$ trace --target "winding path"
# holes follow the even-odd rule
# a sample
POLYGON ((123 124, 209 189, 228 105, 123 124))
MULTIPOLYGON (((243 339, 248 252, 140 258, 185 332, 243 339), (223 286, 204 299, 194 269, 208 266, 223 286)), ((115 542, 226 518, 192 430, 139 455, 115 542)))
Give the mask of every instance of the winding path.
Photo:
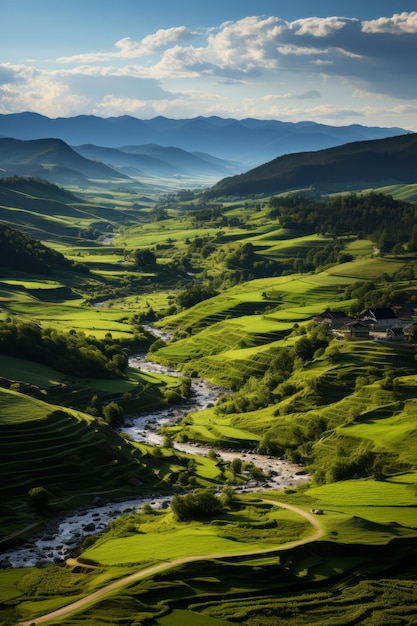
POLYGON ((278 501, 265 499, 264 501, 275 506, 288 509, 304 517, 314 527, 314 533, 311 535, 302 539, 284 543, 271 548, 254 550, 231 554, 209 554, 194 556, 180 558, 148 567, 132 574, 124 577, 82 598, 48 614, 26 621, 19 623, 19 626, 35 626, 53 619, 62 617, 72 612, 82 608, 101 599, 106 595, 115 591, 131 583, 154 574, 188 562, 192 562, 209 558, 222 558, 235 557, 258 554, 264 554, 281 550, 287 550, 306 543, 319 539, 323 534, 323 530, 316 517, 310 513, 292 505, 278 501))

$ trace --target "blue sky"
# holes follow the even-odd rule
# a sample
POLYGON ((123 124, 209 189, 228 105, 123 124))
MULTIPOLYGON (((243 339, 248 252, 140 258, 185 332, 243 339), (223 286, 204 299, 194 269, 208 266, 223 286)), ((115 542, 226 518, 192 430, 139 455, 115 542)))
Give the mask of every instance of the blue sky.
POLYGON ((92 114, 107 117, 127 114, 146 119, 160 115, 176 118, 217 115, 221 117, 276 119, 293 122, 308 120, 335 125, 357 123, 366 125, 397 126, 417 131, 417 5, 415 0, 203 0, 82 0, 1 0, 2 32, 0 47, 0 113, 33 111, 52 117, 92 114))

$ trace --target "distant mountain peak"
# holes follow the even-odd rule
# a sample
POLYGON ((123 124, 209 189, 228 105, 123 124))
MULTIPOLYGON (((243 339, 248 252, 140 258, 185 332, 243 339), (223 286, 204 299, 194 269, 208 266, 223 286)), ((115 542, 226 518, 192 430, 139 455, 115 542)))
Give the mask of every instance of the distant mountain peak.
POLYGON ((92 115, 80 115, 73 117, 52 119, 33 112, 24 113, 0 115, 0 136, 27 140, 48 137, 58 137, 70 145, 91 144, 117 148, 118 146, 155 144, 165 147, 176 147, 189 152, 203 152, 225 160, 242 162, 251 167, 264 163, 283 154, 322 149, 340 145, 354 141, 369 140, 405 134, 406 129, 369 127, 359 125, 343 126, 330 126, 307 120, 294 123, 270 119, 258 119, 250 117, 241 120, 216 116, 175 119, 159 116, 149 119, 141 119, 127 115, 105 118, 92 115))

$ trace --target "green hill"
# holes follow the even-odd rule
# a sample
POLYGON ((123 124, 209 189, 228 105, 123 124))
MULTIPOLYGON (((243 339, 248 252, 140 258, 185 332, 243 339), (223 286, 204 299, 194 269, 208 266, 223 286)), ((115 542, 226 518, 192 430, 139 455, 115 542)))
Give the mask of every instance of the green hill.
POLYGON ((33 176, 45 177, 53 182, 63 184, 86 183, 88 179, 108 180, 117 179, 128 180, 126 176, 101 163, 86 159, 76 152, 62 140, 53 138, 24 141, 10 138, 0 138, 0 167, 6 175, 33 176))
POLYGON ((39 242, 20 232, 3 224, 0 224, 0 267, 12 268, 30 273, 38 273, 51 274, 56 268, 69 269, 73 267, 73 263, 67 259, 60 253, 45 246, 39 242))
POLYGON ((61 496, 64 488, 68 495, 92 491, 102 491, 104 486, 108 489, 127 486, 129 476, 140 475, 141 471, 139 456, 135 459, 134 448, 122 440, 116 433, 102 421, 81 413, 60 408, 10 390, 0 389, 1 417, 0 421, 2 433, 1 442, 2 474, 3 478, 1 489, 3 501, 25 496, 31 487, 43 486, 57 498, 61 496))
POLYGON ((399 137, 351 143, 339 147, 313 152, 296 153, 282 156, 243 174, 223 179, 205 193, 209 198, 261 194, 266 195, 287 192, 293 190, 314 188, 323 192, 336 192, 372 188, 390 185, 417 183, 417 175, 414 165, 417 155, 417 134, 410 134, 399 137))

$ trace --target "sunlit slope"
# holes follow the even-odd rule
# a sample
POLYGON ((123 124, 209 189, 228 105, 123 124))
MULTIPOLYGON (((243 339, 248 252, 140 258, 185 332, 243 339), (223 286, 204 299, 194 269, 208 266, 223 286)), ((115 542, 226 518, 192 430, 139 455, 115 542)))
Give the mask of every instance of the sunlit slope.
POLYGON ((26 495, 31 488, 43 486, 54 498, 61 498, 64 493, 69 496, 77 492, 102 492, 127 486, 129 477, 140 477, 144 472, 138 450, 120 438, 116 432, 102 421, 82 413, 61 408, 10 390, 0 389, 0 421, 2 432, 0 443, 0 453, 2 460, 2 497, 7 500, 26 495))
POLYGON ((244 196, 251 194, 260 194, 281 193, 295 190, 312 188, 336 192, 382 186, 389 184, 415 184, 416 176, 412 164, 415 157, 417 142, 417 136, 412 133, 399 137, 348 143, 342 146, 313 152, 301 152, 281 156, 243 174, 221 180, 209 192, 210 197, 244 196))
POLYGON ((46 241, 50 244, 83 245, 88 241, 97 245, 100 236, 117 229, 119 224, 134 223, 140 219, 140 212, 132 208, 133 201, 131 194, 115 193, 111 200, 105 195, 86 201, 81 197, 82 189, 75 188, 76 193, 72 193, 46 181, 30 178, 10 177, 0 179, 0 221, 25 232, 35 239, 46 241), (113 203, 117 197, 117 206, 113 203))
POLYGON ((189 372, 192 367, 204 375, 227 384, 228 368, 234 368, 233 361, 240 361, 238 368, 251 367, 248 363, 254 355, 263 352, 288 335, 295 324, 305 323, 328 308, 347 311, 352 302, 343 299, 345 288, 359 280, 373 280, 384 274, 392 275, 406 265, 407 259, 361 257, 356 260, 329 268, 318 273, 299 274, 254 280, 237 285, 176 315, 164 319, 164 329, 177 331, 178 340, 171 342, 156 353, 155 358, 182 366, 189 372))
MULTIPOLYGON (((281 455, 306 465, 316 482, 330 482, 357 476, 373 475, 381 479, 388 479, 400 473, 417 469, 417 433, 415 418, 417 388, 413 348, 405 343, 401 346, 381 341, 345 342, 335 342, 300 369, 294 369, 285 381, 271 385, 274 374, 267 369, 273 357, 278 357, 298 340, 300 336, 291 336, 287 339, 270 346, 270 352, 236 351, 236 360, 227 360, 228 352, 222 355, 223 364, 235 393, 218 406, 196 413, 182 424, 169 430, 180 438, 231 446, 256 447, 265 454, 281 455)), ((223 376, 219 363, 215 364, 215 357, 207 357, 201 365, 215 376, 223 376)))

